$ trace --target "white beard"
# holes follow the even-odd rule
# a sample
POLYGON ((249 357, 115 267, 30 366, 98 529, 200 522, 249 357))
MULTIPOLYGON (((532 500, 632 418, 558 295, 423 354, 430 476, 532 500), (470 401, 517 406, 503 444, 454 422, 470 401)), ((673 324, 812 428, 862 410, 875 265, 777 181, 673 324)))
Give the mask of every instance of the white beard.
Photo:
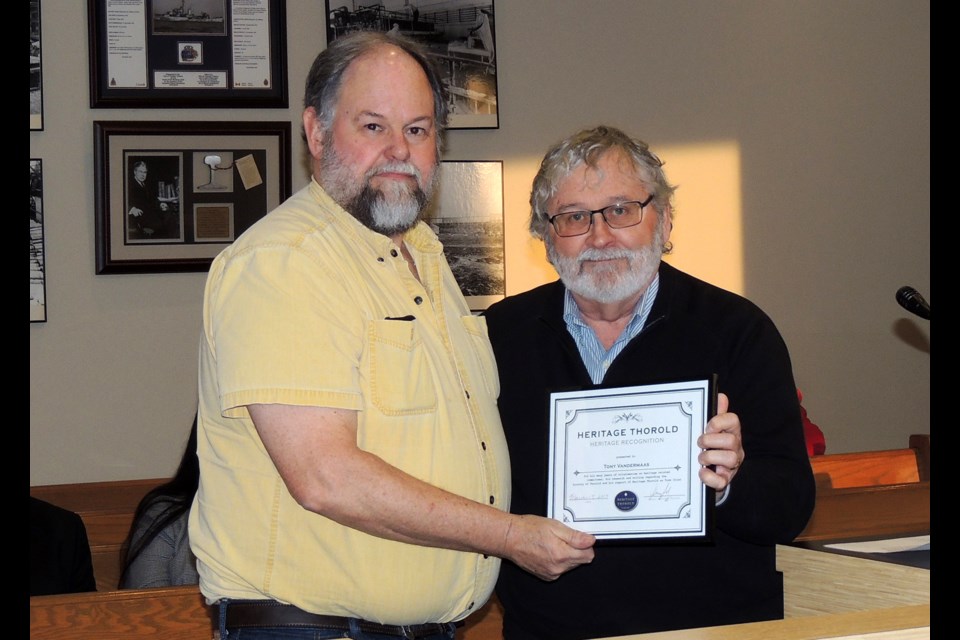
POLYGON ((575 257, 560 257, 549 238, 546 243, 547 255, 567 289, 583 298, 600 303, 612 303, 629 299, 645 290, 658 270, 663 251, 663 245, 659 230, 648 245, 635 250, 620 248, 596 249, 586 249, 575 257), (593 264, 585 272, 584 263, 590 261, 612 259, 626 260, 626 266, 617 263, 593 264))
MULTIPOLYGON (((429 200, 430 194, 422 190, 417 186, 412 187, 407 183, 392 181, 377 191, 377 196, 370 201, 369 212, 373 230, 379 230, 383 229, 405 231, 413 227, 419 218, 424 204, 429 200)), ((411 165, 394 163, 387 170, 417 171, 411 165)), ((415 172, 418 186, 421 181, 419 172, 415 172)))

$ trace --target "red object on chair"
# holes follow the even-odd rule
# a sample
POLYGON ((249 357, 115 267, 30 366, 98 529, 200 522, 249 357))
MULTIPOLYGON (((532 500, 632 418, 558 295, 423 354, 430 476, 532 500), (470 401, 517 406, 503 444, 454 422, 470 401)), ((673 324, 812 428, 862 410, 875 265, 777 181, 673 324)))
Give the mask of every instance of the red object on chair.
POLYGON ((805 440, 809 456, 821 455, 825 453, 825 436, 819 427, 809 419, 806 411, 802 404, 803 397, 801 391, 797 388, 797 394, 803 423, 805 440))

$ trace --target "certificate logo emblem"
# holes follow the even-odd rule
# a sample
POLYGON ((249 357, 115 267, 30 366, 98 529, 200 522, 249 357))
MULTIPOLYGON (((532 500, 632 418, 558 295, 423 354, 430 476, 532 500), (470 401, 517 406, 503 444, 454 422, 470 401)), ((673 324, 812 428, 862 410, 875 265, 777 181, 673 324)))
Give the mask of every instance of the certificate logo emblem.
POLYGON ((620 491, 615 497, 614 502, 617 509, 625 512, 633 510, 637 506, 638 502, 636 494, 630 491, 620 491))

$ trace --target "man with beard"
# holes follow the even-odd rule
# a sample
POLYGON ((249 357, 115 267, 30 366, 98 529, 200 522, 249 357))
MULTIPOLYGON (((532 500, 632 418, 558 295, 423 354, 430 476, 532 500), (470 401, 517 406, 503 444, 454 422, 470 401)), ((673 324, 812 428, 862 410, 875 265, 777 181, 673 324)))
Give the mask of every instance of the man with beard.
POLYGON ((213 261, 205 290, 199 376, 198 448, 200 483, 189 517, 189 539, 197 560, 201 589, 209 604, 218 603, 220 637, 293 638, 453 638, 456 623, 481 607, 492 593, 502 557, 548 581, 593 558, 593 537, 544 517, 510 515, 509 460, 496 406, 497 374, 483 319, 472 315, 443 256, 441 244, 420 216, 434 189, 447 110, 442 80, 422 49, 410 40, 371 31, 335 39, 314 61, 305 86, 303 129, 314 167, 311 183, 256 223, 213 261))
POLYGON ((532 185, 530 231, 545 242, 547 256, 561 279, 491 305, 486 316, 500 376, 499 408, 513 466, 513 512, 546 514, 550 392, 687 380, 717 373, 717 411, 698 440, 701 481, 716 492, 715 528, 709 541, 693 544, 619 541, 596 548, 594 561, 548 583, 504 561, 496 591, 504 608, 505 640, 576 640, 783 618, 782 576, 775 567, 775 544, 790 542, 806 525, 814 504, 814 483, 806 451, 799 405, 787 348, 770 318, 748 300, 694 278, 660 260, 670 248, 674 187, 667 182, 661 162, 646 144, 614 128, 601 126, 574 134, 549 150, 532 185))
POLYGON ((158 239, 164 239, 175 237, 170 231, 172 221, 169 203, 160 201, 157 191, 157 183, 153 181, 147 182, 148 167, 145 161, 139 160, 133 164, 133 179, 129 181, 127 195, 128 209, 128 235, 131 240, 158 239))

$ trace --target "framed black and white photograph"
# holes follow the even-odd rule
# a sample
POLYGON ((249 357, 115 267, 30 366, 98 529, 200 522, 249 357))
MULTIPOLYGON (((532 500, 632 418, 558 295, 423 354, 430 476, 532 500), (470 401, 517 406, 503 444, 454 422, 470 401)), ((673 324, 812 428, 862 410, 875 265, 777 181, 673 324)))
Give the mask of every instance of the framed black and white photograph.
POLYGON ((286 75, 286 0, 87 0, 90 62, 90 108, 130 107, 213 108, 234 107, 285 108, 289 105, 286 75))
POLYGON ((124 153, 125 175, 123 210, 126 214, 125 244, 148 243, 179 243, 184 241, 183 214, 180 202, 179 186, 182 181, 183 156, 181 152, 133 152, 124 153))
POLYGON ((291 195, 291 126, 288 121, 264 122, 95 121, 94 130, 96 245, 96 274, 206 271, 214 257, 240 234, 291 195))
POLYGON ((502 161, 443 161, 437 193, 425 217, 428 223, 437 234, 444 247, 445 256, 472 311, 481 311, 505 296, 505 282, 502 161))
POLYGON ((41 53, 41 21, 40 0, 30 0, 29 16, 30 22, 30 130, 43 130, 42 76, 41 53))
POLYGON ((47 321, 45 286, 46 282, 45 273, 45 255, 43 209, 43 188, 42 161, 38 159, 30 159, 30 247, 29 251, 30 271, 30 322, 43 322, 47 321))
POLYGON ((448 94, 451 129, 475 129, 498 128, 497 71, 494 0, 381 0, 377 2, 364 2, 360 0, 326 0, 327 42, 357 30, 397 31, 425 45, 434 55, 441 71, 448 94))

